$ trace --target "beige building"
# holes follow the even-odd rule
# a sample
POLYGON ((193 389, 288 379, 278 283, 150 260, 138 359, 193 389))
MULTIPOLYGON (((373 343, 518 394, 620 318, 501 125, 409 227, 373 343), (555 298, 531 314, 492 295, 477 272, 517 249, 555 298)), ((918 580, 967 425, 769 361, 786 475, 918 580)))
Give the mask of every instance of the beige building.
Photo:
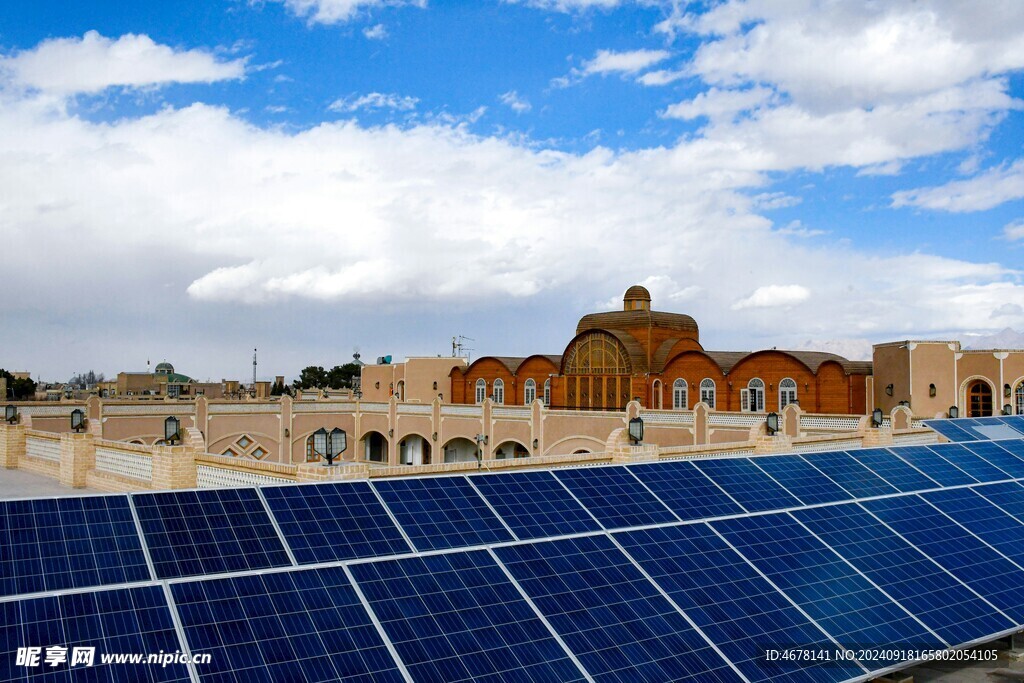
POLYGON ((361 386, 362 399, 368 401, 387 401, 394 395, 400 401, 422 403, 431 403, 436 397, 445 403, 451 403, 450 386, 450 374, 453 369, 465 370, 467 366, 467 359, 446 357, 410 357, 404 363, 371 365, 363 365, 361 371, 361 386))
MULTIPOLYGON (((101 396, 104 389, 108 397, 152 396, 193 398, 202 395, 212 398, 220 398, 226 395, 225 382, 217 382, 201 383, 186 375, 175 372, 174 366, 165 361, 157 364, 154 372, 119 372, 115 383, 105 383, 101 388, 101 396)), ((263 396, 269 395, 269 382, 264 382, 263 392, 263 396)))

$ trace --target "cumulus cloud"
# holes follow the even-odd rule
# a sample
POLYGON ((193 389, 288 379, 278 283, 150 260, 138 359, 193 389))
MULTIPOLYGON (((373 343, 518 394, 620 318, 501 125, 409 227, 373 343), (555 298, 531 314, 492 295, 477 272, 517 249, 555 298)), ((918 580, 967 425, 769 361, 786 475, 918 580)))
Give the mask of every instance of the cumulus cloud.
POLYGON ((671 55, 667 50, 658 50, 638 49, 640 50, 626 51, 598 50, 593 58, 584 63, 582 71, 584 75, 617 73, 634 74, 665 60, 671 55))
POLYGON ((361 110, 373 110, 386 109, 398 111, 410 111, 416 108, 419 101, 416 97, 402 96, 392 93, 388 94, 373 92, 361 96, 353 95, 335 100, 328 106, 328 110, 336 112, 349 113, 361 110))
POLYGON ((372 40, 384 40, 388 35, 388 31, 384 24, 376 24, 376 25, 364 28, 362 32, 365 38, 372 40))
POLYGON ((522 97, 514 90, 503 93, 499 98, 500 101, 518 114, 525 113, 531 110, 532 106, 529 101, 522 97))
POLYGON ((566 13, 570 12, 583 11, 591 9, 611 9, 616 7, 623 3, 623 0, 502 0, 509 4, 520 4, 539 9, 566 13))
POLYGON ((1009 241, 1013 241, 1024 240, 1024 219, 1019 219, 1004 226, 1003 231, 1003 238, 1009 241))
POLYGON ((747 297, 736 302, 731 306, 732 310, 740 310, 750 308, 768 308, 787 307, 804 302, 810 297, 811 293, 809 289, 800 285, 769 285, 759 287, 747 297))
POLYGON ((47 40, 30 50, 21 51, 0 60, 0 77, 12 86, 61 95, 97 93, 111 87, 142 88, 163 86, 174 83, 211 83, 217 81, 242 79, 246 73, 245 59, 224 61, 208 51, 199 49, 185 50, 157 44, 147 35, 126 34, 116 39, 107 38, 94 31, 89 31, 81 38, 60 38, 47 40))
POLYGON ((391 6, 413 6, 423 8, 427 5, 426 0, 273 0, 282 3, 296 16, 307 18, 310 23, 335 24, 347 22, 360 14, 376 8, 391 6))
POLYGON ((713 87, 707 91, 699 94, 694 99, 669 106, 662 114, 665 118, 693 119, 704 117, 714 120, 735 118, 739 113, 759 108, 769 103, 774 97, 774 92, 769 88, 755 87, 744 90, 721 90, 713 87))
POLYGON ((936 187, 922 188, 896 192, 892 197, 892 204, 896 207, 910 206, 959 213, 986 210, 1007 202, 1024 197, 1024 158, 1010 164, 990 169, 970 179, 954 181, 936 187))

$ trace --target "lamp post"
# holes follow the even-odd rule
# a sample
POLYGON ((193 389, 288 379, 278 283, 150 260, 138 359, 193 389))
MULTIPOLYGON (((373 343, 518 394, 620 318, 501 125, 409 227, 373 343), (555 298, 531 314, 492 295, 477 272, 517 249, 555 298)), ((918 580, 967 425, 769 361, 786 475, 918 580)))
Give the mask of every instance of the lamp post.
POLYGON ((327 466, 334 466, 333 461, 335 457, 340 457, 343 452, 347 449, 347 435, 345 431, 336 427, 329 433, 327 441, 327 448, 325 457, 327 461, 327 466))
POLYGON ((957 406, 951 406, 948 410, 948 415, 949 419, 957 419, 959 416, 959 410, 957 406))
POLYGON ((1012 415, 1012 408, 1011 404, 1008 403, 1003 406, 1002 413, 1004 416, 1008 416, 1012 415))
POLYGON ((777 413, 771 412, 766 417, 766 428, 768 435, 773 436, 779 431, 779 417, 777 413))
POLYGON ((14 424, 17 420, 17 408, 12 404, 8 404, 5 408, 5 419, 8 424, 14 424))
POLYGON ((169 416, 165 419, 164 426, 164 441, 172 446, 180 437, 180 420, 174 416, 169 416))
POLYGON ((84 413, 81 409, 75 408, 71 414, 71 429, 77 433, 81 431, 84 427, 84 413))
POLYGON ((638 417, 634 417, 629 420, 628 427, 628 434, 631 441, 636 445, 638 445, 642 442, 644 433, 644 424, 642 418, 638 417))
POLYGON ((872 413, 872 426, 875 428, 880 428, 882 424, 883 418, 883 412, 880 408, 876 408, 872 413))

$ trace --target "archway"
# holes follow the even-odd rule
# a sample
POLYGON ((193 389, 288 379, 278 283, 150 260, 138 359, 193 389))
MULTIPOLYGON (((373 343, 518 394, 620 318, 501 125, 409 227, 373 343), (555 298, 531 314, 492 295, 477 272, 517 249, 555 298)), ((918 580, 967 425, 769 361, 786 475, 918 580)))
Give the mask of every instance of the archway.
POLYGON ((429 442, 424 438, 417 434, 412 434, 402 439, 399 444, 399 464, 408 465, 417 465, 430 464, 431 460, 431 447, 429 442))
POLYGON ((372 431, 365 434, 362 440, 363 455, 364 459, 371 462, 385 463, 389 462, 388 443, 386 437, 382 434, 376 431, 372 431))
POLYGON ((991 416, 993 413, 993 399, 991 386, 985 380, 976 380, 967 386, 967 417, 980 417, 991 416))
POLYGON ((526 447, 515 441, 510 440, 500 444, 495 451, 494 457, 497 459, 520 458, 529 457, 530 453, 526 447))
POLYGON ((459 437, 451 440, 446 443, 443 448, 443 462, 447 463, 458 462, 476 462, 478 450, 476 443, 465 438, 459 437))

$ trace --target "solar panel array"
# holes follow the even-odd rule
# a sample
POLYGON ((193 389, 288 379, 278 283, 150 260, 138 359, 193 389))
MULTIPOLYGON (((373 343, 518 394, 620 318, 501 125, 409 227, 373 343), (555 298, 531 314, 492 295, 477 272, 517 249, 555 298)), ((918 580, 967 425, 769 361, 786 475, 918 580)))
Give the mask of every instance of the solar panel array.
POLYGON ((898 651, 953 648, 981 643, 1024 628, 1024 484, 1024 440, 974 441, 957 444, 671 461, 501 473, 3 502, 0 510, 0 681, 46 680, 259 681, 291 680, 414 681, 861 681, 909 664, 898 651), (72 665, 70 660, 33 669, 15 661, 18 647, 96 647, 100 653, 210 653, 210 663, 72 665), (794 649, 820 653, 816 659, 768 656, 794 649), (869 660, 856 654, 876 647, 890 654, 869 660))
POLYGON ((1019 439, 1024 437, 1024 415, 1000 416, 974 418, 938 419, 925 421, 924 424, 954 442, 999 440, 1004 439, 1019 439))

